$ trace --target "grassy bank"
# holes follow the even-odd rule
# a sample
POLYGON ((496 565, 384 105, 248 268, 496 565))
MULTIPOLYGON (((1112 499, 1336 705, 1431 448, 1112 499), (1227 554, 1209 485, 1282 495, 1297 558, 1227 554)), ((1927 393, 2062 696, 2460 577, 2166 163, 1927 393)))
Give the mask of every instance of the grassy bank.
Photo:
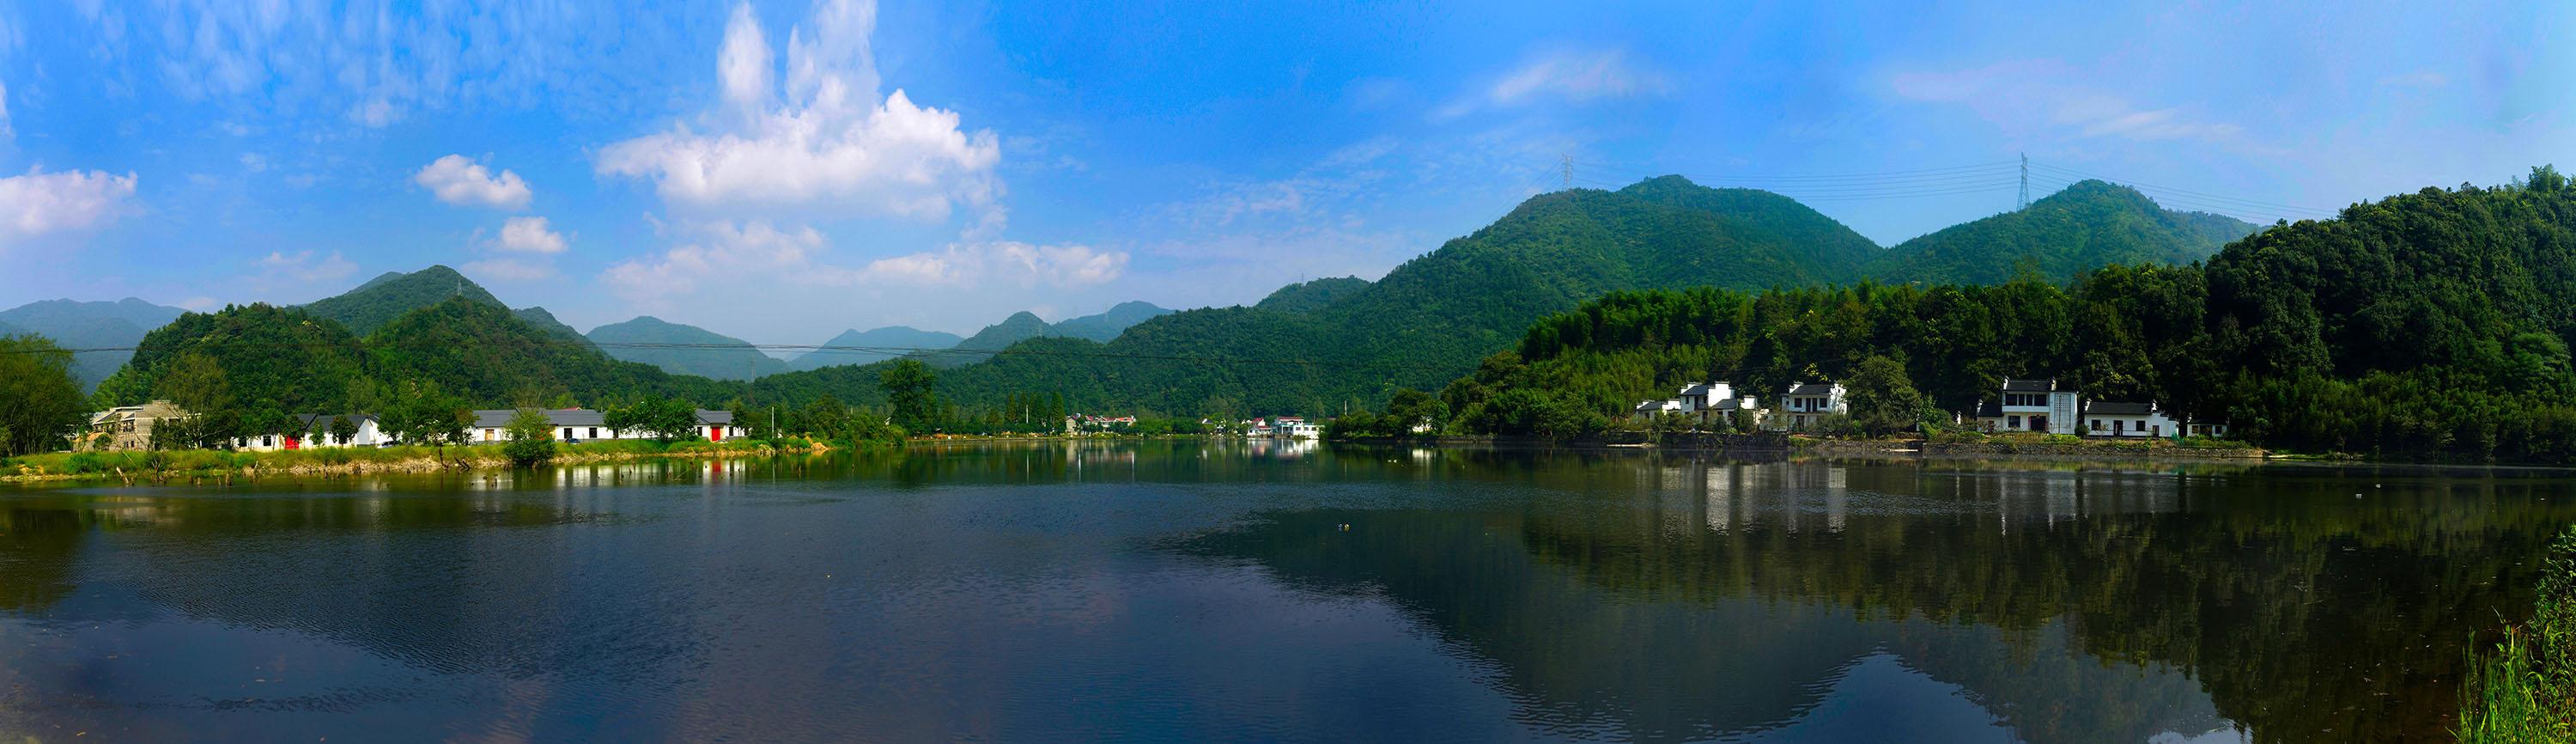
POLYGON ((2492 649, 2472 652, 2471 678, 2464 680, 2459 739, 2468 744, 2576 743, 2576 526, 2554 540, 2545 555, 2535 614, 2528 623, 2507 628, 2501 641, 2492 649))
MULTIPOLYGON (((330 448, 267 452, 233 452, 200 450, 52 453, 0 459, 0 480, 45 480, 94 478, 162 480, 177 478, 389 472, 422 472, 445 469, 509 468, 501 446, 403 446, 382 448, 330 448)), ((555 463, 599 462, 657 457, 704 457, 757 456, 853 446, 849 443, 818 444, 804 439, 789 438, 776 440, 692 441, 615 440, 556 445, 555 463)))

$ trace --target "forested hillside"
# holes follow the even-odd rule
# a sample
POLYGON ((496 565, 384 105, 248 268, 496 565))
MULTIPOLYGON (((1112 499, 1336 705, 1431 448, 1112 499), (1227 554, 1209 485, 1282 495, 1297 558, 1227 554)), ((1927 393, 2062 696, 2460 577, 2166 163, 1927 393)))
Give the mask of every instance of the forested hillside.
POLYGON ((1311 280, 1287 285, 1273 292, 1254 306, 1259 309, 1283 312, 1314 312, 1367 288, 1372 283, 1354 276, 1311 280))
MULTIPOLYGON (((1352 400, 1376 400, 1397 386, 1436 386, 1517 339, 1531 321, 1613 290, 1712 284, 1744 290, 1850 281, 1876 248, 1865 237, 1786 197, 1754 190, 1702 188, 1678 177, 1663 177, 1615 191, 1580 189, 1534 196, 1493 224, 1400 266, 1375 283, 1326 280, 1327 301, 1286 300, 1294 311, 1265 307, 1196 309, 1144 321, 1105 344, 1086 345, 1066 339, 1029 340, 1011 354, 941 372, 941 389, 951 400, 979 403, 1010 392, 1061 394, 1077 408, 1199 413, 1221 405, 1254 411, 1323 413, 1352 400), (1217 363, 1204 360, 1257 360, 1298 363, 1217 363)), ((762 381, 782 391, 864 398, 864 370, 845 374, 791 373, 762 381)), ((966 348, 1000 348, 969 339, 966 348)))
POLYGON ((747 342, 690 325, 670 323, 651 316, 640 316, 631 320, 594 328, 587 336, 612 358, 655 365, 667 372, 730 380, 747 380, 757 376, 789 371, 787 363, 759 351, 747 342), (636 345, 686 345, 690 348, 656 348, 636 345))
POLYGON ((362 341, 336 322, 302 310, 259 304, 229 307, 215 313, 189 313, 148 335, 132 361, 101 385, 95 399, 101 405, 127 405, 158 397, 235 410, 299 413, 375 410, 408 391, 439 390, 481 407, 548 403, 564 397, 587 404, 653 395, 676 396, 711 406, 743 393, 740 385, 666 373, 650 365, 609 359, 597 350, 563 341, 525 323, 498 305, 457 297, 398 317, 362 341))
POLYGON ((363 336, 404 314, 434 305, 455 296, 500 307, 507 307, 488 291, 445 265, 433 265, 415 272, 387 272, 345 293, 303 305, 302 309, 317 317, 333 320, 353 333, 363 336))
POLYGON ((2165 210, 2134 189, 2086 179, 2023 209, 1957 225, 1900 244, 1871 259, 1862 273, 1879 281, 1933 284, 1998 284, 2015 278, 2024 270, 2050 282, 2064 282, 2083 272, 2107 265, 2185 264, 2207 258, 2224 245, 2254 232, 2256 226, 2223 216, 2165 210))
POLYGON ((1117 305, 1102 313, 1072 318, 1053 324, 1051 335, 1064 336, 1106 342, 1115 338, 1126 329, 1144 321, 1176 312, 1146 302, 1128 301, 1117 305))
POLYGON ((2347 209, 2337 218, 2275 227, 2230 245, 2203 266, 2118 266, 2085 273, 2068 288, 2033 281, 1996 286, 1858 286, 1748 293, 1714 289, 1617 293, 1532 325, 1514 351, 1487 359, 1479 372, 1447 385, 1440 396, 1462 430, 1569 433, 1601 427, 1635 401, 1692 380, 1730 379, 1767 393, 1795 379, 1844 378, 1872 355, 1898 359, 1912 382, 1942 408, 1960 410, 1982 398, 2002 376, 2061 377, 2101 399, 2155 400, 2184 415, 2227 418, 2238 434, 2269 446, 2382 454, 2576 462, 2576 381, 2568 346, 2576 334, 2576 193, 2556 171, 2541 167, 2523 183, 2497 188, 2429 189, 2347 209))

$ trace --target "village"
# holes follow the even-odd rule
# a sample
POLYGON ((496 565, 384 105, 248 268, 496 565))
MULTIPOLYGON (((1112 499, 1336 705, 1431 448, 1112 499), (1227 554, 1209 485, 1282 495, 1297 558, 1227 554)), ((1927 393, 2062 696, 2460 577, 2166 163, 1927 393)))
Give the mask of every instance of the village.
MULTIPOLYGON (((1973 411, 1952 414, 1952 425, 1988 434, 2025 433, 2131 439, 2227 436, 2228 425, 2223 421, 2179 420, 2153 402, 2124 402, 2088 400, 2078 391, 2053 378, 2004 378, 1994 397, 1981 401, 1973 411)), ((1792 384, 1781 391, 1777 407, 1764 408, 1753 395, 1738 396, 1729 382, 1694 383, 1680 389, 1674 398, 1639 402, 1632 410, 1630 419, 1641 422, 1677 421, 1692 427, 1789 433, 1816 433, 1827 429, 1830 418, 1850 416, 1847 388, 1838 382, 1792 384)))

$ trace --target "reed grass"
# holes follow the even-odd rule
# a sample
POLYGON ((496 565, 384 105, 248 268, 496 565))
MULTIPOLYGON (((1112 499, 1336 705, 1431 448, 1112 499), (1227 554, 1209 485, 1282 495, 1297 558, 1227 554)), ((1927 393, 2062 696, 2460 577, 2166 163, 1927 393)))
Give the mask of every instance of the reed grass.
POLYGON ((2471 671, 2464 683, 2461 719, 2456 734, 2464 744, 2519 744, 2576 742, 2576 526, 2554 539, 2546 553, 2532 620, 2508 627, 2495 647, 2470 651, 2471 671))

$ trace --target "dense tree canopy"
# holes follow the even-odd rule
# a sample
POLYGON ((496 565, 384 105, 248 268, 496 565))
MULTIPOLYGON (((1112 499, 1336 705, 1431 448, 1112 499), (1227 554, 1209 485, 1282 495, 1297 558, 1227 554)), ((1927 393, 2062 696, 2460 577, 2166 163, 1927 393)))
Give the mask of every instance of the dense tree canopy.
POLYGON ((66 436, 75 432, 85 423, 81 386, 76 375, 73 354, 45 337, 32 334, 0 335, 0 456, 50 451, 66 446, 66 436))

